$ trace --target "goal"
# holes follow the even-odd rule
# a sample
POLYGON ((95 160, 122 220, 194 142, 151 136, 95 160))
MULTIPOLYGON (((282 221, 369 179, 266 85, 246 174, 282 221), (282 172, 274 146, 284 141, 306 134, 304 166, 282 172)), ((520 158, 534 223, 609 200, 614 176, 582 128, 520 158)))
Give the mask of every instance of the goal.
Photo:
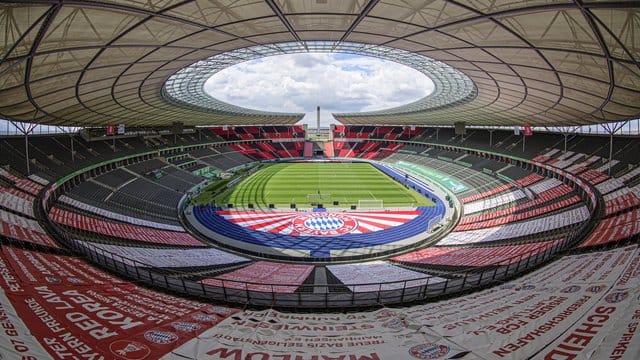
POLYGON ((361 209, 383 209, 384 205, 383 200, 379 199, 365 199, 361 200, 358 200, 358 208, 361 209))
POLYGON ((314 204, 321 203, 324 201, 327 201, 331 200, 331 194, 308 194, 307 197, 307 202, 314 204))

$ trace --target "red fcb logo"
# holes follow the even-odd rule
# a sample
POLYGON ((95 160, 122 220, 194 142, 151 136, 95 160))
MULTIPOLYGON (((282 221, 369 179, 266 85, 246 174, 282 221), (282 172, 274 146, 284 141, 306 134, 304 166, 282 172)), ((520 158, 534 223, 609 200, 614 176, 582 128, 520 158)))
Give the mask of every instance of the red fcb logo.
POLYGON ((312 213, 294 218, 292 226, 293 226, 294 230, 301 234, 320 236, 332 236, 350 233, 357 229, 358 225, 357 221, 353 218, 347 215, 338 213, 312 213))
POLYGON ((149 356, 151 352, 150 348, 146 345, 138 342, 127 340, 119 340, 112 342, 109 346, 111 353, 115 355, 119 358, 130 360, 140 360, 144 359, 149 356))

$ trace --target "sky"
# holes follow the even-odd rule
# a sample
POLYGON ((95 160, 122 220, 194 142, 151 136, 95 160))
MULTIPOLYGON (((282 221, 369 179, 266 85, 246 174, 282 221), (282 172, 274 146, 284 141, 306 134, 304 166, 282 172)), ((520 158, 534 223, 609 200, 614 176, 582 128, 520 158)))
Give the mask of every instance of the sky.
POLYGON ((397 63, 376 58, 363 56, 331 53, 306 53, 272 56, 241 63, 214 74, 204 85, 205 92, 218 99, 239 106, 268 111, 307 113, 301 123, 308 123, 310 128, 316 128, 316 106, 321 106, 321 127, 327 127, 335 121, 330 114, 334 112, 355 112, 377 110, 402 105, 419 99, 433 92, 433 83, 428 77, 414 69, 397 63))

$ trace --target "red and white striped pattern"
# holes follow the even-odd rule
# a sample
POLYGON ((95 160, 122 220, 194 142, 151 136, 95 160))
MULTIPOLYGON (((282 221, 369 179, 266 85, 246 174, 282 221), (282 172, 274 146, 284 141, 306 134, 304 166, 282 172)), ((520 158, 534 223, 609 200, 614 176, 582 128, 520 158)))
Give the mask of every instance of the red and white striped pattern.
POLYGON ((548 249, 558 243, 561 239, 549 241, 517 245, 490 247, 464 248, 465 247, 428 247, 392 258, 392 261, 422 264, 445 266, 471 266, 508 265, 548 249))
POLYGON ((107 221, 83 215, 55 207, 53 207, 49 213, 51 220, 60 224, 87 231, 104 235, 126 239, 151 243, 184 246, 203 246, 205 245, 187 233, 162 230, 149 228, 138 226, 107 221))
POLYGON ((625 213, 607 218, 601 221, 596 228, 578 247, 584 247, 595 246, 617 241, 624 240, 640 233, 640 212, 637 208, 625 213))
POLYGON ((12 213, 0 210, 0 235, 10 238, 18 240, 51 247, 58 248, 58 247, 50 236, 45 233, 44 229, 34 220, 28 219, 12 213))
MULTIPOLYGON (((227 220, 236 224, 253 230, 267 232, 298 236, 303 234, 296 230, 293 224, 296 219, 308 216, 313 213, 265 211, 230 211, 224 210, 217 213, 227 220)), ((347 233, 366 233, 388 229, 397 226, 401 225, 410 221, 420 214, 420 210, 407 210, 405 211, 382 211, 360 212, 344 212, 336 213, 328 212, 315 214, 322 214, 330 217, 334 216, 353 219, 357 224, 355 228, 347 233)), ((315 234, 321 236, 339 235, 334 233, 325 235, 315 234)))

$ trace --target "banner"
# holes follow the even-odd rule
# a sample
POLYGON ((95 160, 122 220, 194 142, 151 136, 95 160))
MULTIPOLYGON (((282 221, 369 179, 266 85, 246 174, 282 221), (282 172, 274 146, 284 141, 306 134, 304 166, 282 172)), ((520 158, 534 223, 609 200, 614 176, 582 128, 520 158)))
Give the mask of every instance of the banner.
POLYGON ((537 359, 570 359, 580 357, 591 359, 636 359, 640 357, 640 344, 638 332, 638 326, 640 322, 640 253, 636 251, 628 266, 597 304, 560 337, 538 354, 537 359))
MULTIPOLYGON (((587 318, 600 302, 606 301, 607 291, 612 284, 622 281, 629 286, 637 286, 633 279, 638 276, 639 257, 636 245, 611 251, 567 256, 537 271, 503 285, 472 295, 437 303, 418 306, 406 310, 406 317, 413 319, 455 343, 464 344, 465 349, 482 358, 496 358, 515 359, 526 358, 558 339, 582 318, 587 318)), ((550 359, 570 359, 571 357, 553 357, 550 359)))
POLYGON ((116 131, 116 125, 114 124, 108 124, 106 127, 106 135, 114 135, 116 131))
POLYGON ((72 257, 34 252, 4 245, 0 259, 0 355, 8 359, 62 359, 79 358, 102 359, 167 359, 316 360, 489 359, 637 359, 640 354, 640 252, 637 245, 612 250, 566 256, 538 270, 499 286, 457 298, 405 308, 346 313, 286 313, 273 310, 244 311, 192 301, 140 287, 130 283, 112 283, 90 265, 72 257), (51 281, 51 275, 62 281, 51 281), (68 280, 76 277, 83 282, 68 280))
POLYGON ((18 280, 23 284, 31 286, 37 284, 67 285, 72 286, 88 285, 92 286, 99 285, 119 284, 124 283, 124 281, 90 265, 83 261, 73 257, 62 256, 20 249, 15 247, 2 246, 2 257, 6 263, 10 268, 14 269, 13 273, 18 280))
POLYGON ((627 340, 624 351, 619 351, 616 355, 624 355, 638 355, 640 348, 640 341, 635 345, 629 341, 634 334, 640 317, 640 309, 638 305, 638 296, 640 296, 640 289, 614 289, 609 292, 572 326, 555 341, 541 351, 534 359, 571 359, 579 357, 599 359, 608 358, 616 353, 614 349, 620 340, 627 340), (601 345, 606 335, 612 340, 607 346, 608 350, 601 349, 601 345), (599 349, 603 356, 593 357, 589 355, 599 349), (625 322, 625 327, 614 326, 620 322, 625 322), (619 330, 611 336, 611 330, 619 330), (631 305, 632 311, 626 311, 631 305))
POLYGON ((530 124, 526 124, 524 127, 524 136, 532 136, 533 134, 533 129, 531 125, 530 124))
MULTIPOLYGON (((638 346, 633 343, 638 321, 633 316, 640 316, 632 302, 637 300, 640 271, 640 256, 635 246, 604 252, 567 256, 537 271, 504 285, 455 299, 404 308, 342 314, 289 314, 272 310, 258 311, 245 311, 234 315, 164 357, 168 359, 179 357, 194 359, 352 359, 362 360, 407 359, 473 359, 477 358, 520 359, 551 352, 555 349, 571 349, 574 330, 587 329, 581 320, 603 321, 601 315, 611 316, 601 329, 593 329, 605 334, 602 345, 609 339, 610 347, 604 355, 593 359, 605 358, 616 351, 625 351, 625 358, 636 358, 638 346), (618 306, 615 312, 605 314, 610 306, 618 306), (612 332, 612 325, 621 324, 612 332)), ((569 359, 588 358, 589 348, 582 350, 549 359, 569 359)), ((594 337, 594 347, 601 342, 594 337)))
POLYGON ((117 134, 121 135, 125 134, 125 124, 118 124, 117 127, 117 134))
MULTIPOLYGON (((7 301, 0 300, 6 312, 15 310, 15 317, 28 325, 28 333, 50 354, 41 358, 69 359, 74 358, 111 359, 132 359, 158 358, 236 312, 237 310, 219 306, 214 306, 161 293, 115 279, 88 264, 71 257, 33 252, 5 246, 0 261, 0 284, 6 295, 7 301)), ((23 345, 30 349, 35 348, 29 344, 31 336, 21 336, 8 343, 23 345)), ((22 347, 1 354, 14 354, 22 352, 22 347)), ((9 322, 0 318, 6 330, 9 322)), ((2 339, 0 345, 8 349, 2 339)))
POLYGON ((13 356, 8 358, 36 360, 41 359, 47 359, 51 358, 38 342, 36 338, 31 335, 29 330, 15 310, 5 295, 4 291, 0 288, 0 325, 2 329, 2 334, 0 337, 0 359, 5 359, 5 356, 13 356))
POLYGON ((163 359, 171 359, 180 356, 190 359, 210 360, 215 359, 344 359, 371 360, 394 359, 419 359, 460 358, 466 354, 459 346, 427 330, 419 331, 420 325, 389 309, 383 309, 373 312, 346 314, 286 314, 271 310, 260 312, 247 311, 234 315, 168 355, 163 359))

